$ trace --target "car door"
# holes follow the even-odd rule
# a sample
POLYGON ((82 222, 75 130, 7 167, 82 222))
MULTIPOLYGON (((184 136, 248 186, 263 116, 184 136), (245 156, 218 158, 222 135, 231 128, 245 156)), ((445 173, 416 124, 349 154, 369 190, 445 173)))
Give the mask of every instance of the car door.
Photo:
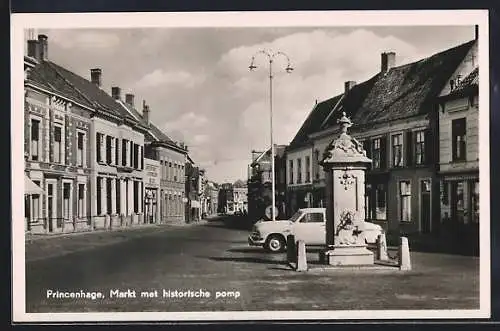
POLYGON ((308 223, 310 226, 311 231, 311 235, 310 244, 317 245, 324 245, 326 236, 326 227, 325 216, 323 212, 314 212, 309 214, 308 219, 308 223))
POLYGON ((325 240, 325 226, 324 217, 323 213, 319 212, 306 212, 295 224, 294 228, 294 232, 297 240, 304 240, 306 244, 311 245, 317 245, 324 244, 325 240))

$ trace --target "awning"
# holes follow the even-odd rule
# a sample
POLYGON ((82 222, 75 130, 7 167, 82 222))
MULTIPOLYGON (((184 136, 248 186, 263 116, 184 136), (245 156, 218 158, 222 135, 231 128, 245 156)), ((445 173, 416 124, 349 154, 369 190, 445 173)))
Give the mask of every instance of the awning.
POLYGON ((25 195, 39 194, 43 194, 44 192, 42 188, 41 188, 36 184, 27 176, 25 175, 24 179, 25 185, 25 195))
POLYGON ((201 206, 199 201, 195 200, 191 200, 191 207, 194 208, 200 208, 201 206))

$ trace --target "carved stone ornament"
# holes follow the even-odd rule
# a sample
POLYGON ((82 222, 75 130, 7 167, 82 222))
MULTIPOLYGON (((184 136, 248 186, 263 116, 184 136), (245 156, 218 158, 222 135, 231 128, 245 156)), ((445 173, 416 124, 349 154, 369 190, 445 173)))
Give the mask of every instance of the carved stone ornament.
POLYGON ((356 180, 356 178, 355 176, 351 174, 346 170, 347 171, 344 171, 343 175, 338 177, 340 180, 340 184, 344 185, 344 189, 347 190, 351 187, 350 186, 354 184, 356 180))
POLYGON ((336 228, 335 234, 338 239, 337 245, 344 245, 348 246, 357 244, 359 240, 359 236, 362 232, 357 225, 354 225, 354 216, 353 212, 348 210, 344 210, 340 216, 339 222, 336 228))
POLYGON ((324 165, 331 163, 356 162, 371 163, 370 159, 366 157, 366 152, 359 141, 347 133, 348 128, 352 126, 350 119, 346 117, 346 113, 344 112, 342 117, 338 121, 341 127, 341 133, 339 137, 331 142, 329 146, 326 149, 321 164, 324 165))

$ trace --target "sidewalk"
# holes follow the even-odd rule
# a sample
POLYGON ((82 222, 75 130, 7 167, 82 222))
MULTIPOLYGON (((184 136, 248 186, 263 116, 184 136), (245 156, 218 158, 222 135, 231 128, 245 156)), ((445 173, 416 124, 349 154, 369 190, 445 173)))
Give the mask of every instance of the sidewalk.
POLYGON ((111 230, 102 230, 62 233, 58 234, 38 235, 31 237, 27 233, 25 243, 25 250, 26 262, 31 262, 87 250, 97 247, 115 244, 133 239, 166 231, 174 231, 177 229, 205 224, 206 220, 201 222, 178 224, 147 224, 118 228, 111 230))

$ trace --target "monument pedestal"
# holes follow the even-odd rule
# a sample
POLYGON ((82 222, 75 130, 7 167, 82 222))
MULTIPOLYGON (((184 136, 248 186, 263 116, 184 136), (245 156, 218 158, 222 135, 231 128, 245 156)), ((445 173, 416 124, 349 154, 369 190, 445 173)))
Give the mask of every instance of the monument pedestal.
POLYGON ((337 266, 341 266, 346 265, 346 266, 361 265, 374 265, 374 254, 363 245, 357 246, 346 246, 336 245, 330 247, 326 249, 320 253, 320 260, 322 264, 337 266))

